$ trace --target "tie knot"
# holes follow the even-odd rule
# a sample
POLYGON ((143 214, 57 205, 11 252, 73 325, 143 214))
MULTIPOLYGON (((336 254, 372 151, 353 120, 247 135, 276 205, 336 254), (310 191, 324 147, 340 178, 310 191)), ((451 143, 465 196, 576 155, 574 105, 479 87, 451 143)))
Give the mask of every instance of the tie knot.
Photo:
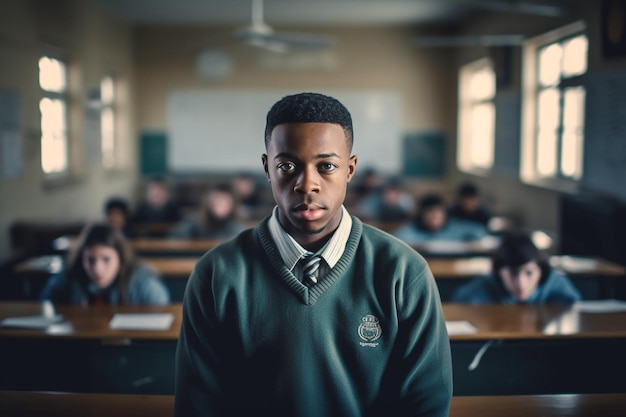
POLYGON ((318 272, 320 265, 321 257, 317 255, 307 254, 302 258, 303 272, 303 276, 310 282, 314 284, 318 283, 318 272))

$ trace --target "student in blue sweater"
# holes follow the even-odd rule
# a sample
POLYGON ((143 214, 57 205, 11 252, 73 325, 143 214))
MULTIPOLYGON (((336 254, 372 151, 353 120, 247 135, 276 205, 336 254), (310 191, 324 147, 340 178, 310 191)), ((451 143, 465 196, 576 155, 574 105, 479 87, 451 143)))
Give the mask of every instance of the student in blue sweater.
POLYGON ((266 153, 261 158, 276 204, 272 214, 256 225, 208 252, 199 260, 187 284, 183 306, 183 317, 176 358, 175 416, 225 416, 258 415, 311 417, 404 416, 448 416, 452 387, 450 347, 436 283, 424 259, 404 243, 350 215, 343 205, 347 187, 355 172, 357 157, 351 154, 353 134, 350 112, 336 99, 316 93, 302 93, 284 97, 272 106, 267 116, 265 136, 266 153))
POLYGON ((41 300, 49 300, 55 303, 64 304, 93 305, 143 304, 162 305, 168 304, 170 300, 169 292, 155 270, 137 261, 130 245, 119 230, 106 224, 97 223, 88 225, 82 231, 75 248, 69 254, 63 271, 50 277, 40 296, 41 300))
POLYGON ((571 303, 581 300, 582 296, 566 275, 551 268, 547 258, 534 244, 529 235, 522 233, 509 233, 503 236, 500 246, 492 256, 492 273, 486 276, 478 277, 458 289, 453 296, 452 302, 480 304, 489 303, 530 303, 534 304, 553 303, 571 303))

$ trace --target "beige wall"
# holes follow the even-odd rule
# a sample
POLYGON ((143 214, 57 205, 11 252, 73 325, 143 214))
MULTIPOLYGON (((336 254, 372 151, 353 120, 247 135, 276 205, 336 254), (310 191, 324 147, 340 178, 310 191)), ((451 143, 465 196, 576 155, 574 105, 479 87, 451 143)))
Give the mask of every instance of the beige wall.
POLYGON ((0 178, 0 260, 9 255, 9 227, 14 220, 49 220, 60 221, 97 219, 101 217, 103 201, 112 194, 131 197, 136 187, 137 178, 135 165, 136 151, 134 127, 133 79, 130 29, 127 24, 103 11, 93 1, 73 0, 54 1, 5 0, 0 5, 0 88, 17 91, 20 98, 20 121, 19 132, 22 138, 23 166, 21 174, 15 179, 0 178), (71 83, 70 132, 75 177, 71 183, 53 187, 46 185, 40 167, 39 89, 37 63, 40 56, 51 48, 68 55, 73 79, 71 83), (120 98, 120 157, 124 168, 116 172, 108 172, 103 169, 97 155, 98 149, 97 137, 86 135, 89 131, 85 109, 86 89, 98 87, 101 78, 108 74, 118 77, 120 98))
MULTIPOLYGON (((136 57, 137 89, 137 123, 139 129, 162 130, 167 128, 167 102, 169 94, 180 89, 224 90, 251 89, 272 89, 312 91, 319 90, 365 90, 382 89, 399 92, 402 102, 401 128, 405 131, 428 130, 443 130, 453 140, 456 109, 452 104, 455 98, 455 86, 450 81, 455 79, 454 54, 449 50, 418 50, 411 45, 417 31, 409 27, 307 28, 280 28, 285 31, 319 32, 336 38, 336 47, 319 58, 335 64, 326 69, 269 69, 263 66, 263 59, 281 60, 289 57, 261 51, 237 43, 231 36, 236 28, 228 27, 209 29, 200 27, 154 26, 139 26, 134 33, 136 57), (232 75, 219 83, 201 79, 194 70, 194 59, 204 47, 216 47, 228 53, 234 63, 232 75)), ((445 187, 445 181, 436 181, 423 184, 419 187, 445 187)), ((261 171, 260 164, 249 169, 261 171)), ((262 120, 266 114, 258 114, 262 120)))

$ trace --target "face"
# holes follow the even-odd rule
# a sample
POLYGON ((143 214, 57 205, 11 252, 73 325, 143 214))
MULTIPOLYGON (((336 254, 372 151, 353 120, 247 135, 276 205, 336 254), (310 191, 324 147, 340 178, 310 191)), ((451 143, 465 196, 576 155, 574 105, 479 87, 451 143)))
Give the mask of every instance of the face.
POLYGON ((510 293, 520 301, 524 301, 529 299, 536 289, 541 278, 541 269, 535 261, 531 261, 516 268, 504 267, 500 269, 499 274, 506 289, 510 293))
POLYGON ((233 212, 235 208, 235 203, 232 195, 226 192, 214 190, 209 193, 206 198, 205 203, 208 210, 215 218, 220 219, 224 219, 230 216, 233 212))
POLYGON ((149 204, 155 207, 161 207, 166 203, 169 198, 169 193, 167 189, 163 184, 157 183, 151 183, 148 185, 146 198, 149 204))
POLYGON ((117 229, 123 229, 125 225, 126 221, 126 217, 125 213, 121 210, 116 208, 111 208, 107 214, 107 221, 110 226, 117 229))
POLYGON ((480 199, 477 197, 464 197, 459 200, 459 202, 464 211, 469 212, 475 212, 479 207, 480 203, 480 199))
POLYGON ((113 282, 118 274, 120 267, 120 258, 118 253, 113 247, 102 245, 96 245, 92 247, 84 249, 82 255, 82 264, 85 271, 91 282, 101 289, 109 287, 113 282))
POLYGON ((336 229, 341 219, 341 207, 346 195, 347 186, 354 174, 357 160, 357 156, 350 156, 350 147, 344 131, 340 125, 329 123, 290 123, 276 126, 272 132, 267 152, 262 158, 266 175, 271 184, 272 192, 279 210, 279 220, 281 224, 294 239, 304 247, 308 249, 323 241, 336 229))
POLYGON ((424 224, 428 230, 435 231, 440 230, 445 225, 446 219, 446 211, 444 207, 439 206, 435 206, 429 208, 424 211, 422 218, 424 224))

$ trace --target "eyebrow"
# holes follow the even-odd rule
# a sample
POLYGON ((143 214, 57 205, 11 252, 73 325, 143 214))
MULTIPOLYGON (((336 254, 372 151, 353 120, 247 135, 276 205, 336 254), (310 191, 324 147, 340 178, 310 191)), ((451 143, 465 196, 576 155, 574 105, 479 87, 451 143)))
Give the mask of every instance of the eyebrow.
MULTIPOLYGON (((292 153, 286 152, 281 152, 274 157, 274 159, 284 158, 293 159, 298 159, 297 155, 292 153)), ((341 158, 339 157, 341 156, 336 153, 322 153, 324 154, 319 154, 314 157, 317 159, 322 159, 334 157, 341 158)))

